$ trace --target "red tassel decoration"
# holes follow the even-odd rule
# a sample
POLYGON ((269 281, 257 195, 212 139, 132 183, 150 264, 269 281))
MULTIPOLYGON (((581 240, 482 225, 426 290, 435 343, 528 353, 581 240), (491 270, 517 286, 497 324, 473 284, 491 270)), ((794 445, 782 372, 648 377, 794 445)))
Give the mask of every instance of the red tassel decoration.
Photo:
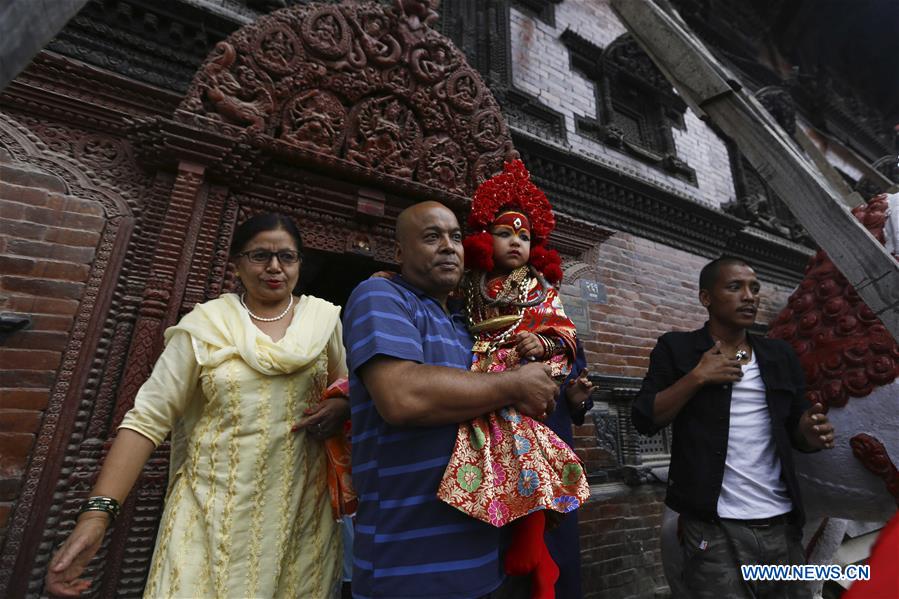
POLYGON ((463 240, 465 267, 470 270, 475 270, 490 273, 494 267, 493 252, 493 235, 487 231, 466 236, 463 240))
POLYGON ((561 258, 557 251, 548 249, 544 245, 540 244, 532 246, 530 256, 529 263, 542 273, 549 283, 557 285, 561 282, 563 275, 561 267, 561 258))

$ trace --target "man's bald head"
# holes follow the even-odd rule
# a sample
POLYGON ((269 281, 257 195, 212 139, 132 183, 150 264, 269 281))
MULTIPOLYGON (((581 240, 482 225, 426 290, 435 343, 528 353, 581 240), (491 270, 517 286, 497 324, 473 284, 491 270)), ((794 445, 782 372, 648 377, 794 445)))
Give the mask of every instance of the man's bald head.
POLYGON ((404 278, 423 291, 444 302, 448 293, 457 286, 462 275, 463 263, 462 235, 458 221, 454 213, 441 203, 433 201, 425 201, 413 205, 403 210, 397 218, 396 226, 397 258, 404 278))
POLYGON ((422 220, 431 215, 432 211, 440 212, 444 211, 450 215, 455 219, 455 215, 444 205, 439 202, 430 200, 423 201, 408 207, 399 214, 396 221, 395 236, 396 241, 401 244, 409 238, 410 233, 417 233, 421 227, 422 220))

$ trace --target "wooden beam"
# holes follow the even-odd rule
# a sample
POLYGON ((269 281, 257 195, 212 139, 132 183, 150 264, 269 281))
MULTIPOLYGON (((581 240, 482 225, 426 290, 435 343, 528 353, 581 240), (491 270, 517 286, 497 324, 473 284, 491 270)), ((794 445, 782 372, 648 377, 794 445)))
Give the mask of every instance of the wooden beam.
POLYGON ((874 184, 878 186, 887 193, 894 193, 899 192, 899 184, 895 183, 885 175, 879 171, 871 164, 850 147, 847 144, 844 149, 857 160, 857 166, 862 172, 864 177, 874 184))
POLYGON ((832 185, 837 195, 850 209, 864 203, 862 196, 857 192, 852 190, 836 169, 830 163, 824 154, 801 126, 797 124, 793 139, 802 147, 806 154, 811 158, 815 165, 828 182, 832 185))
POLYGON ((664 11, 651 0, 611 0, 612 6, 625 25, 691 108, 712 121, 733 140, 762 178, 768 182, 818 244, 827 254, 895 338, 899 341, 899 264, 853 215, 823 177, 755 98, 744 92, 735 77, 719 63, 679 18, 664 11))
POLYGON ((47 45, 50 41, 83 6, 89 0, 7 0, 0 4, 0 90, 4 89, 31 61, 36 54, 47 45))

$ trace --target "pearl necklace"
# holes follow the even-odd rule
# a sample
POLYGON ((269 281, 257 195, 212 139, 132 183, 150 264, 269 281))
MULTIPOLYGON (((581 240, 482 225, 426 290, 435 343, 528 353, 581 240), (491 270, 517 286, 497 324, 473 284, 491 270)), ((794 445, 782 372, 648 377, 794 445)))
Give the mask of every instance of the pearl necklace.
POLYGON ((293 306, 294 299, 292 293, 290 296, 289 304, 282 313, 274 317, 261 317, 254 314, 247 306, 244 300, 245 296, 244 292, 240 297, 240 303, 252 319, 263 322, 274 322, 279 320, 286 316, 293 306))

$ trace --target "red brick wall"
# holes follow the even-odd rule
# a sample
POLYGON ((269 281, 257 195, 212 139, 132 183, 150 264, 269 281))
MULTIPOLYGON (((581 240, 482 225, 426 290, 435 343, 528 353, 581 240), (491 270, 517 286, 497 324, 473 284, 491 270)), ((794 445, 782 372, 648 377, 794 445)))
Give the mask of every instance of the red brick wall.
MULTIPOLYGON (((592 369, 600 374, 642 378, 648 365, 648 356, 660 335, 671 330, 691 330, 701 327, 707 315, 698 298, 698 276, 701 269, 711 259, 625 233, 617 233, 599 247, 597 263, 601 280, 607 290, 608 304, 592 306, 593 340, 587 340, 585 346, 592 369)), ((771 321, 785 304, 791 290, 762 280, 762 298, 758 321, 763 324, 771 321)))
POLYGON ((644 485, 602 495, 581 508, 579 516, 582 562, 582 585, 585 598, 653 599, 657 591, 665 592, 667 585, 662 571, 658 538, 662 519, 664 487, 660 485, 644 485))
POLYGON ((17 496, 30 451, 37 433, 84 288, 104 220, 102 208, 95 203, 66 195, 66 185, 57 178, 9 162, 7 156, 0 151, 0 311, 31 315, 33 322, 31 328, 13 334, 0 347, 0 495, 0 545, 4 536, 9 515, 17 496))

